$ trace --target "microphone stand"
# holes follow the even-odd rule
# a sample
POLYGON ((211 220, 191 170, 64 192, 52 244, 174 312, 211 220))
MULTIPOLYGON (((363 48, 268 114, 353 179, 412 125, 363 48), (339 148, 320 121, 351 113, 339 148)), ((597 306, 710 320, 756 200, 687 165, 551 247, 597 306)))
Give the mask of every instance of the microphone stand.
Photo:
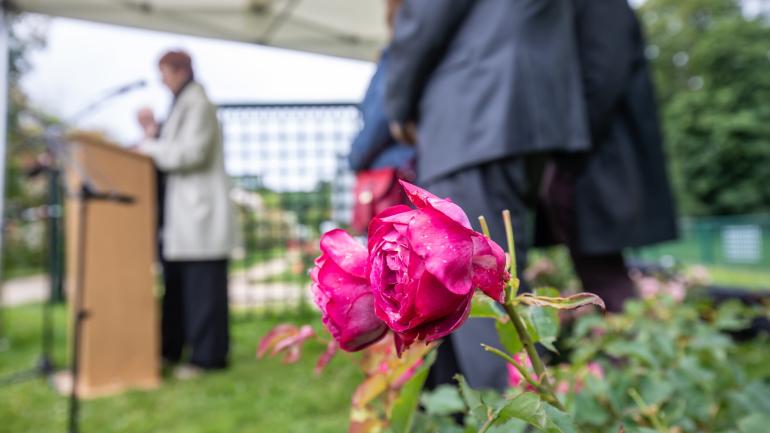
POLYGON ((78 383, 80 367, 80 354, 83 324, 89 314, 84 305, 85 285, 85 262, 87 241, 86 236, 88 209, 89 202, 100 201, 129 205, 134 202, 134 198, 130 196, 113 191, 101 191, 95 188, 85 179, 81 179, 80 189, 77 195, 78 199, 78 211, 79 217, 76 253, 78 266, 76 272, 76 281, 73 296, 74 322, 73 337, 71 341, 71 352, 72 356, 70 370, 71 385, 68 406, 68 433, 79 433, 79 416, 80 402, 78 392, 78 383))

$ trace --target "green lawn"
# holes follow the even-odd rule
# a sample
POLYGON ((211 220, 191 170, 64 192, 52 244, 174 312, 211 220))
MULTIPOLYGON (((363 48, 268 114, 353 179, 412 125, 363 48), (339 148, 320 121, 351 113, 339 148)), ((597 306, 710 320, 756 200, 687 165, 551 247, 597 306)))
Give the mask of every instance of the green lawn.
MULTIPOLYGON (((137 432, 187 433, 244 432, 289 433, 293 432, 336 433, 346 431, 349 401, 360 375, 348 355, 338 355, 321 376, 315 376, 312 371, 316 359, 323 348, 318 344, 310 344, 297 365, 282 365, 278 359, 256 360, 254 354, 258 340, 272 326, 280 322, 311 323, 318 328, 320 323, 315 316, 258 317, 241 312, 234 315, 232 326, 232 366, 229 370, 182 382, 169 379, 159 390, 129 392, 118 396, 86 401, 82 407, 82 431, 86 433, 137 432)), ((67 399, 54 393, 42 379, 0 388, 0 433, 42 433, 66 431, 67 399)), ((37 355, 39 307, 32 306, 4 310, 2 320, 5 340, 0 347, 0 377, 32 365, 37 355)), ((56 310, 57 329, 56 356, 60 366, 67 350, 61 330, 66 327, 63 307, 56 310)))

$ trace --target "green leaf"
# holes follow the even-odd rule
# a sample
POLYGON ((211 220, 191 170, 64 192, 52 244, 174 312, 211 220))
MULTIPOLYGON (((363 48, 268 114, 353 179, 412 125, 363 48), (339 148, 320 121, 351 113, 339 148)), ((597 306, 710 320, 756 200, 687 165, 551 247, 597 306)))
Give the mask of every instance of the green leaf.
POLYGON ((661 433, 656 430, 648 428, 642 427, 640 427, 636 430, 634 430, 638 433, 661 433))
POLYGON ((545 406, 537 394, 529 392, 523 392, 505 403, 496 413, 493 419, 492 425, 501 425, 512 419, 520 419, 535 427, 543 430, 546 426, 547 422, 545 406))
POLYGON ((580 424, 600 427, 608 421, 609 415, 606 409, 602 407, 594 397, 585 393, 578 393, 575 397, 575 411, 576 421, 580 423, 580 424))
POLYGON ((436 351, 432 351, 426 358, 424 363, 419 367, 415 373, 403 386, 392 408, 389 430, 394 433, 410 433, 415 413, 418 406, 420 394, 428 375, 430 367, 436 359, 436 351))
POLYGON ((548 422, 546 428, 546 432, 551 433, 578 433, 573 420, 570 415, 555 408, 549 405, 545 405, 545 410, 548 422))
POLYGON ((463 411, 465 408, 465 404, 457 388, 450 385, 441 385, 433 391, 428 393, 424 393, 420 399, 423 407, 429 415, 444 416, 463 411))
POLYGON ((485 295, 476 294, 472 299, 470 317, 477 318, 486 318, 499 319, 508 317, 502 309, 499 304, 485 295))
POLYGON ((560 296, 560 292, 556 288, 550 287, 539 287, 534 290, 534 294, 539 296, 554 297, 558 297, 560 296))
POLYGON ((747 328, 751 322, 751 318, 745 314, 747 308, 739 301, 736 300, 732 301, 728 301, 721 305, 716 311, 714 326, 720 330, 735 331, 741 330, 747 328))
POLYGON ((756 381, 750 383, 742 389, 731 392, 729 399, 735 402, 744 410, 748 412, 770 413, 770 390, 770 386, 760 381, 756 381))
POLYGON ((608 325, 603 317, 598 314, 589 314, 581 317, 574 325, 572 336, 574 338, 581 338, 590 336, 590 333, 595 329, 606 331, 608 325))
MULTIPOLYGON (((500 425, 495 425, 490 427, 487 431, 487 433, 523 433, 527 431, 530 427, 525 421, 517 419, 512 419, 507 422, 500 425)), ((444 433, 442 430, 440 433, 444 433)))
POLYGON ((475 418, 478 423, 481 424, 487 421, 489 410, 482 400, 479 392, 471 388, 463 376, 458 374, 454 376, 455 380, 458 381, 460 393, 471 417, 475 418))
POLYGON ((523 349, 523 345, 514 326, 510 321, 506 322, 497 321, 496 323, 496 327, 502 346, 512 355, 513 355, 519 352, 523 349))
POLYGON ((770 424, 770 416, 760 413, 754 413, 738 421, 738 428, 741 433, 766 433, 770 424))
POLYGON ((659 366, 654 356, 650 351, 648 347, 633 341, 617 340, 608 344, 605 349, 609 355, 617 357, 627 357, 636 359, 649 366, 655 367, 659 366))
POLYGON ((559 331, 559 324, 558 311, 552 308, 538 307, 534 307, 530 309, 532 323, 539 337, 539 342, 548 349, 553 352, 558 353, 553 344, 557 339, 559 331))
POLYGON ((602 299, 597 295, 590 293, 581 293, 564 298, 560 297, 542 296, 525 293, 516 298, 520 303, 531 306, 550 307, 562 310, 569 310, 579 308, 588 305, 594 305, 605 311, 605 305, 602 299))
POLYGON ((660 404, 668 400, 674 392, 674 386, 668 381, 664 380, 656 375, 650 374, 640 377, 641 381, 639 392, 646 405, 655 405, 660 404))
POLYGON ((534 324, 533 320, 532 315, 533 308, 530 308, 522 306, 517 306, 516 309, 525 326, 525 329, 533 343, 537 343, 541 340, 537 329, 534 324))

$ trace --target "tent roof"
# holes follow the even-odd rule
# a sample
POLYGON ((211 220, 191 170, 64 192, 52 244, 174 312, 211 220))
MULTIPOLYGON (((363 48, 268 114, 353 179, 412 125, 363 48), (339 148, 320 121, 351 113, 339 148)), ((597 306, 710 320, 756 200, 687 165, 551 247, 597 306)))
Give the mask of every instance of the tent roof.
POLYGON ((384 5, 382 0, 11 0, 11 4, 19 10, 50 15, 153 30, 251 43, 362 60, 372 60, 385 39, 384 5))

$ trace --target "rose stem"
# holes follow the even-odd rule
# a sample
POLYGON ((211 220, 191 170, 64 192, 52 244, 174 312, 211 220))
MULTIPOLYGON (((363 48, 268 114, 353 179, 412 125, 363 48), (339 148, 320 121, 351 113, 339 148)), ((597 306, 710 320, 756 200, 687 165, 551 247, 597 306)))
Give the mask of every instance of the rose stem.
POLYGON ((517 274, 517 265, 513 231, 510 213, 507 209, 502 212, 510 259, 510 270, 511 278, 510 282, 511 288, 511 297, 516 296, 519 288, 520 284, 517 274))
POLYGON ((553 389, 543 363, 537 352, 533 342, 514 306, 510 303, 506 303, 504 307, 509 316, 532 363, 534 370, 547 392, 547 396, 558 409, 565 411, 565 409, 554 393, 553 389))
POLYGON ((478 217, 482 232, 486 237, 491 239, 489 228, 486 220, 484 216, 483 215, 478 217))
POLYGON ((517 276, 515 246, 510 210, 503 210, 503 218, 508 246, 509 254, 511 258, 511 295, 503 306, 508 314, 531 361, 536 374, 548 392, 548 397, 555 401, 554 405, 560 409, 565 410, 561 403, 556 397, 543 363, 536 350, 535 345, 525 327, 521 318, 516 310, 512 299, 516 294, 519 288, 519 280, 517 276))
POLYGON ((524 367, 517 363, 514 359, 504 352, 496 348, 489 346, 485 344, 482 344, 483 349, 488 352, 495 354, 502 358, 515 367, 528 383, 530 385, 534 388, 538 390, 541 394, 545 394, 546 390, 532 378, 528 371, 524 367))

